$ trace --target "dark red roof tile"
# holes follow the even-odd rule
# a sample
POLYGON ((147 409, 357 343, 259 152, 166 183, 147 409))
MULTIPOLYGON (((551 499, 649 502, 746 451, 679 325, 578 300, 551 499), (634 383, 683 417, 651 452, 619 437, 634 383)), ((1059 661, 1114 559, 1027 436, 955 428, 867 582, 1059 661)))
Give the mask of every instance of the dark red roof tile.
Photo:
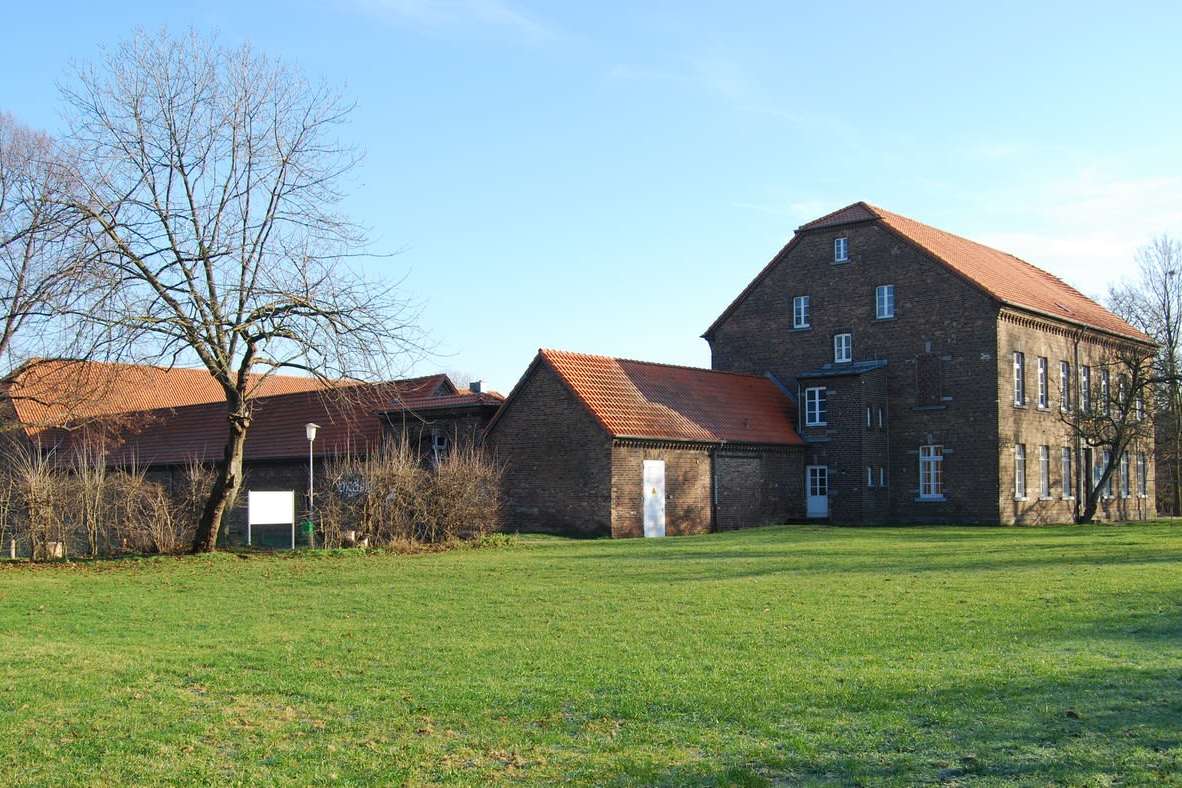
POLYGON ((551 350, 540 350, 540 358, 554 370, 611 436, 715 443, 722 442, 798 445, 802 442, 793 425, 793 404, 771 380, 757 376, 551 350))
POLYGON ((793 238, 767 265, 714 322, 703 335, 709 337, 770 271, 794 246, 803 232, 867 221, 877 221, 901 237, 922 249, 933 258, 1004 304, 1054 317, 1064 321, 1145 342, 1152 341, 1149 337, 1057 277, 1017 257, 863 202, 858 202, 801 225, 793 238))

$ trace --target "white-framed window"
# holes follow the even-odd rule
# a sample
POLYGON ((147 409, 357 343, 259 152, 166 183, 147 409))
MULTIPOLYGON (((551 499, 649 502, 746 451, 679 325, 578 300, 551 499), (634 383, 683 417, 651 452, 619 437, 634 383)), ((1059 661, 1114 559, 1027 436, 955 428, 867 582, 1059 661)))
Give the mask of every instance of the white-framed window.
POLYGON ((943 447, 939 445, 922 445, 919 450, 919 498, 924 499, 943 499, 943 482, 942 475, 943 447))
POLYGON ((1062 493, 1063 499, 1071 499, 1073 495, 1074 480, 1073 473, 1072 449, 1068 447, 1063 447, 1061 453, 1062 493))
POLYGON ((872 421, 873 417, 872 407, 868 405, 866 408, 866 426, 869 430, 873 425, 872 421))
POLYGON ((887 480, 887 475, 885 466, 879 466, 879 486, 885 489, 888 485, 887 480))
POLYGON ((848 261, 848 238, 844 236, 834 239, 834 262, 844 262, 848 261))
POLYGON ((1120 486, 1120 492, 1121 498, 1130 498, 1130 462, 1128 452, 1122 452, 1120 460, 1120 469, 1121 473, 1120 486))
POLYGON ((895 287, 891 284, 886 285, 881 285, 876 288, 875 302, 877 319, 886 319, 895 317, 895 287))
POLYGON ((867 488, 874 488, 875 484, 875 477, 874 470, 872 466, 866 466, 867 488))
POLYGON ((1027 498, 1026 475, 1026 453, 1024 444, 1016 444, 1014 450, 1014 496, 1016 500, 1024 500, 1027 498))
POLYGON ((1135 399, 1135 420, 1139 422, 1144 419, 1144 398, 1142 393, 1138 393, 1135 399))
POLYGON ((1071 375, 1069 362, 1065 361, 1060 361, 1059 365, 1060 375, 1060 410, 1066 412, 1070 410, 1071 406, 1071 375))
POLYGON ((1024 353, 1017 351, 1013 353, 1013 401, 1015 406, 1025 406, 1025 374, 1024 353))
POLYGON ((1111 411, 1110 404, 1110 374, 1108 369, 1105 368, 1100 371, 1099 391, 1101 411, 1106 415, 1109 415, 1111 411))
POLYGON ((833 344, 834 350, 834 361, 840 363, 852 362, 852 334, 848 333, 834 334, 833 344))
POLYGON ((1080 384, 1079 388, 1080 394, 1079 399, 1081 412, 1087 413, 1091 411, 1092 404, 1091 397, 1091 368, 1084 364, 1080 369, 1080 384))
POLYGON ((805 389, 805 426, 822 426, 826 425, 827 412, 826 391, 825 387, 813 387, 805 389))
POLYGON ((1037 407, 1041 409, 1046 409, 1049 405, 1048 374, 1048 360, 1044 357, 1039 357, 1037 361, 1038 390, 1037 393, 1037 407))
POLYGON ((1138 493, 1140 497, 1148 497, 1148 468, 1147 457, 1145 453, 1138 453, 1137 459, 1138 493))
POLYGON ((807 295, 793 297, 793 328, 797 329, 808 328, 810 324, 810 297, 807 295))
POLYGON ((877 409, 877 416, 878 426, 880 429, 885 428, 885 409, 880 405, 877 409))
POLYGON ((1050 469, 1050 447, 1043 444, 1040 448, 1039 464, 1040 462, 1040 497, 1044 499, 1050 498, 1051 494, 1050 469))

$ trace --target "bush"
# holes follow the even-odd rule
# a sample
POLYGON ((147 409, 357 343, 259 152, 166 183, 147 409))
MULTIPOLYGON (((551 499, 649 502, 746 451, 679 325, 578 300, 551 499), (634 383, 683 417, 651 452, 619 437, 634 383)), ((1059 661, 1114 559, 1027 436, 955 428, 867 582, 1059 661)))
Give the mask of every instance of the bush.
POLYGON ((434 544, 478 538, 494 529, 500 514, 501 467, 477 447, 462 444, 431 469, 405 440, 391 441, 366 456, 345 456, 330 462, 317 495, 317 510, 325 547, 348 545, 347 533, 354 532, 373 546, 389 546, 408 542, 434 544))
POLYGON ((144 468, 111 469, 106 466, 101 441, 82 440, 73 456, 64 460, 34 444, 10 443, 5 454, 4 473, 0 478, 0 531, 6 551, 11 538, 17 540, 17 553, 39 559, 78 555, 92 557, 117 555, 123 553, 176 553, 188 548, 211 480, 211 471, 195 463, 188 466, 177 488, 149 479, 144 468))

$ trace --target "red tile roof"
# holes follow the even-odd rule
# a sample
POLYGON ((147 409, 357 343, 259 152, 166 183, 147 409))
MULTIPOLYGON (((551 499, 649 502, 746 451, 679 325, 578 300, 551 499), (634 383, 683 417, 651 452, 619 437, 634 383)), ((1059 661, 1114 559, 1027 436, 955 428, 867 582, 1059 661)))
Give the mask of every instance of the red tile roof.
MULTIPOLYGON (((320 429, 313 447, 317 457, 370 448, 382 437, 382 423, 375 413, 379 406, 388 401, 379 386, 356 386, 344 397, 315 391, 276 395, 256 400, 245 448, 245 459, 249 461, 289 459, 307 457, 308 447, 304 426, 308 421, 318 424, 320 429)), ((225 406, 219 402, 137 414, 136 422, 112 438, 108 444, 108 462, 113 465, 136 463, 142 466, 162 464, 182 464, 194 459, 213 461, 221 459, 228 434, 225 406)))
MULTIPOLYGON (((18 418, 31 435, 41 429, 122 414, 223 403, 224 395, 220 387, 205 369, 74 361, 40 360, 24 365, 9 378, 7 390, 18 418)), ((272 374, 253 377, 250 394, 257 398, 296 393, 325 391, 325 383, 311 377, 272 374)), ((439 390, 456 391, 446 375, 439 374, 399 381, 398 395, 405 398, 419 398, 429 396, 439 390)))
MULTIPOLYGON (((424 408, 431 399, 425 393, 440 390, 440 382, 445 384, 437 399, 453 404, 471 403, 472 397, 453 394, 454 388, 445 374, 377 384, 353 384, 335 389, 288 393, 256 398, 245 448, 246 461, 306 459, 309 447, 303 426, 310 421, 321 426, 313 446, 315 456, 328 456, 372 448, 382 437, 384 428, 379 413, 395 404, 419 403, 424 408)), ((133 418, 120 421, 105 439, 109 465, 136 464, 140 466, 182 464, 191 460, 220 461, 228 435, 225 404, 218 402, 136 412, 133 418)), ((46 439, 58 442, 58 460, 68 460, 74 442, 80 440, 84 432, 46 431, 46 439)))
POLYGON ((392 413, 408 411, 422 411, 458 407, 466 407, 480 405, 496 407, 504 401, 505 397, 496 391, 480 392, 473 392, 467 389, 462 389, 453 394, 445 394, 427 397, 405 397, 391 405, 387 410, 392 413))
POLYGON ((802 441, 793 426, 794 405, 771 380, 757 376, 543 349, 534 363, 547 363, 611 436, 695 442, 801 445, 802 441))
POLYGON ((789 250, 803 232, 865 221, 877 221, 894 233, 922 249, 933 258, 1004 304, 1117 335, 1147 342, 1152 341, 1149 337, 1057 277, 1017 257, 863 202, 858 202, 798 227, 796 235, 705 332, 708 337, 789 250))

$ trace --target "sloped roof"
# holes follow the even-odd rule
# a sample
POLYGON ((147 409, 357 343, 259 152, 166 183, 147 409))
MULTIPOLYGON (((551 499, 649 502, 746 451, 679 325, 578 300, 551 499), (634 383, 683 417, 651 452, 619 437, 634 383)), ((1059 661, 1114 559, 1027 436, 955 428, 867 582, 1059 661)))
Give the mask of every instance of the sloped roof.
POLYGON ((554 350, 541 349, 535 362, 548 364, 599 423, 611 436, 695 442, 799 445, 803 443, 793 425, 794 405, 771 380, 756 376, 554 350))
MULTIPOLYGON (((374 413, 378 391, 358 391, 343 399, 316 391, 271 396, 256 400, 252 422, 245 446, 245 459, 250 461, 307 457, 309 447, 304 428, 305 423, 313 422, 321 426, 312 448, 317 456, 326 456, 369 447, 380 439, 383 426, 374 413)), ((118 434, 109 445, 108 463, 115 465, 136 462, 142 466, 158 464, 180 464, 196 459, 211 461, 221 459, 228 434, 226 411, 223 403, 204 404, 144 413, 142 421, 118 434)))
POLYGON ((1053 317, 1061 320, 1144 342, 1152 342, 1150 338, 1061 279, 1015 256, 863 202, 858 202, 799 226, 796 235, 705 332, 708 337, 770 270, 792 247, 801 234, 814 230, 868 221, 876 221, 923 250, 929 255, 1003 304, 1053 317))
MULTIPOLYGON (((18 418, 30 434, 42 429, 116 415, 224 402, 224 392, 205 369, 61 360, 37 360, 22 366, 8 380, 7 391, 18 418)), ((325 389, 324 383, 312 377, 273 374, 252 377, 250 395, 259 398, 303 392, 317 392, 325 389)), ((399 381, 399 395, 406 398, 429 397, 443 385, 450 391, 455 390, 445 375, 439 374, 399 381)))
MULTIPOLYGON (((421 391, 427 382, 439 378, 448 383, 439 400, 455 401, 454 389, 445 375, 403 381, 342 386, 331 391, 321 390, 289 393, 257 398, 245 447, 246 461, 299 459, 308 457, 308 443, 303 425, 311 421, 321 427, 312 448, 316 456, 330 456, 374 447, 382 438, 384 426, 377 412, 407 401, 405 393, 421 391)), ((224 402, 218 402, 136 412, 133 419, 125 419, 106 433, 107 462, 112 465, 154 465, 183 464, 195 459, 206 461, 220 460, 229 434, 224 402)), ((57 443, 59 460, 68 460, 73 445, 88 432, 46 431, 57 443)), ((427 395, 408 400, 426 402, 427 395)))
POLYGON ((473 392, 467 389, 461 389, 452 394, 444 394, 433 396, 403 397, 387 409, 388 413, 412 412, 461 407, 482 406, 498 407, 506 398, 497 391, 473 392))

